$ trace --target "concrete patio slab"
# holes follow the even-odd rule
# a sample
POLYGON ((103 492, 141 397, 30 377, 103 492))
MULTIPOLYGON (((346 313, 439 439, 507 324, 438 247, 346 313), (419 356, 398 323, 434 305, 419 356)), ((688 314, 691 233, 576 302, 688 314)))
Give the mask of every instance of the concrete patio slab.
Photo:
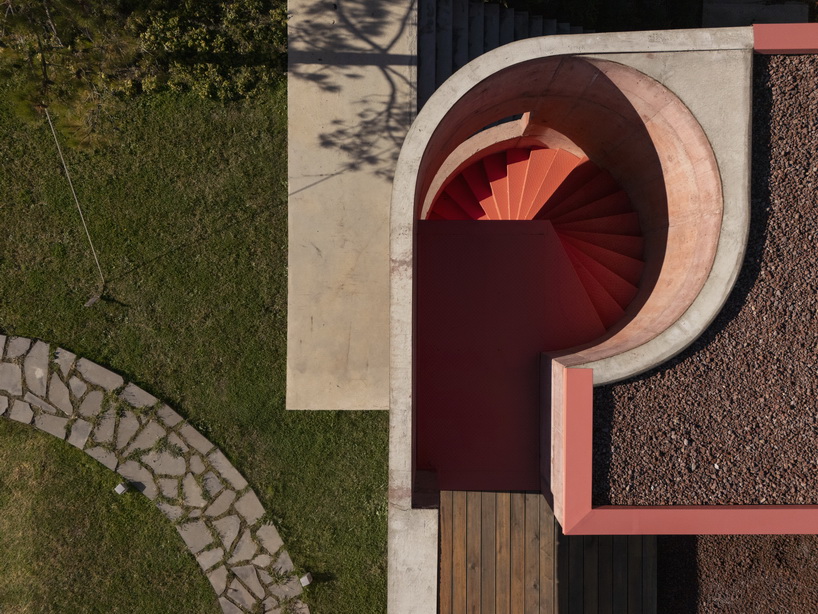
POLYGON ((392 175, 398 153, 415 110, 415 5, 410 2, 360 0, 328 3, 311 0, 290 0, 289 9, 288 117, 289 193, 287 404, 288 409, 387 409, 389 405, 389 209, 392 175))

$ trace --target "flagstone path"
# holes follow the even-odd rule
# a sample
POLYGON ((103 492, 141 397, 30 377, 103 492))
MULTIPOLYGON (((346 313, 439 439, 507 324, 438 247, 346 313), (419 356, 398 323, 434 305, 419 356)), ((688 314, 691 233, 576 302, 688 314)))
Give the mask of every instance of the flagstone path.
POLYGON ((31 425, 78 448, 127 480, 133 488, 150 499, 176 528, 212 584, 224 614, 239 614, 251 612, 308 614, 309 608, 297 598, 303 590, 276 526, 264 518, 265 510, 248 483, 222 452, 167 405, 119 375, 84 358, 40 340, 0 335, 0 416, 31 425))

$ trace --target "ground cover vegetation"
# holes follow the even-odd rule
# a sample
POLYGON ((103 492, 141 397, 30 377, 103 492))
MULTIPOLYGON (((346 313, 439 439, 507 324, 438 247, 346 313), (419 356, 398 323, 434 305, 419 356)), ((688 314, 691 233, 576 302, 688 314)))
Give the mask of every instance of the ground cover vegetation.
POLYGON ((192 91, 202 96, 224 100, 235 100, 252 94, 279 79, 285 67, 286 47, 286 7, 279 0, 82 0, 5 0, 0 6, 4 13, 0 33, 0 75, 7 77, 14 73, 22 75, 17 93, 18 111, 29 114, 43 104, 58 111, 64 125, 87 138, 93 134, 98 112, 111 95, 125 97, 156 91, 192 91))
MULTIPOLYGON (((112 3, 112 12, 90 0, 84 3, 28 3, 32 21, 4 21, 0 98, 0 333, 45 339, 112 368, 170 404, 222 449, 246 476, 279 529, 296 565, 316 578, 304 597, 315 613, 379 613, 385 611, 386 571, 387 414, 383 412, 288 412, 284 409, 286 346, 286 90, 280 74, 282 51, 273 32, 258 33, 259 49, 281 49, 268 62, 241 62, 229 53, 206 56, 211 62, 160 60, 148 53, 149 10, 172 10, 172 3, 112 3), (45 103, 56 122, 67 162, 108 282, 102 299, 89 308, 82 305, 100 289, 96 269, 42 109, 45 103), (119 37, 127 37, 133 61, 110 59, 103 47, 119 37), (106 77, 63 67, 62 61, 97 66, 99 59, 117 64, 106 77), (26 36, 32 44, 58 45, 24 57, 26 36), (128 37, 119 30, 138 17, 143 29, 128 37), (88 39, 86 52, 67 46, 72 37, 88 39), (71 17, 79 25, 72 36, 62 20, 71 17), (35 68, 44 60, 48 68, 47 83, 35 68), (258 75, 239 90, 240 74, 258 75)), ((0 612, 210 612, 218 608, 206 580, 172 528, 150 504, 134 492, 118 498, 111 491, 117 477, 72 448, 33 429, 3 422, 0 428, 0 612)), ((225 32, 229 2, 179 4, 176 20, 166 14, 165 32, 193 33, 184 11, 215 14, 205 38, 225 32)), ((6 14, 22 20, 24 3, 5 3, 6 14)), ((266 15, 276 8, 264 2, 240 2, 266 15)), ((267 29, 279 27, 271 15, 267 29)))

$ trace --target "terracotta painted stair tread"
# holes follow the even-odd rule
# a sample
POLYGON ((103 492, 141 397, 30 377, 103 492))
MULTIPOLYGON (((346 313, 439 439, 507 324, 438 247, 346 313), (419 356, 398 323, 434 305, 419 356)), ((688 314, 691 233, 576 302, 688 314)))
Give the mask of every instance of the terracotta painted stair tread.
POLYGON ((598 262, 572 246, 564 243, 563 245, 570 258, 575 262, 580 264, 598 281, 602 284, 605 288, 615 299, 623 309, 627 307, 636 295, 639 289, 604 265, 598 262))
POLYGON ((643 267, 643 261, 596 245, 568 237, 561 237, 562 241, 569 244, 578 249, 619 276, 635 286, 639 285, 643 267))
POLYGON ((638 259, 642 258, 644 247, 644 239, 640 236, 577 231, 568 230, 562 229, 559 236, 573 238, 618 252, 618 253, 638 259))
POLYGON ((538 148, 514 148, 475 158, 446 182, 432 204, 426 219, 441 220, 514 220, 537 219, 549 222, 548 254, 543 263, 544 274, 555 289, 554 301, 545 317, 556 318, 578 337, 604 332, 622 318, 628 305, 637 294, 644 266, 643 257, 644 242, 638 217, 627 196, 610 174, 586 158, 581 158, 563 150, 538 148))

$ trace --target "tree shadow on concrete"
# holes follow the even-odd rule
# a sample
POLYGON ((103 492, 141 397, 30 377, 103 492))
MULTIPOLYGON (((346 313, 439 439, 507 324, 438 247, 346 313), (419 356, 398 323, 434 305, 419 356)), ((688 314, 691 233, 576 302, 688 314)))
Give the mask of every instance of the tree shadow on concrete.
MULTIPOLYGON (((338 151, 338 168, 331 173, 319 176, 309 187, 344 172, 365 170, 377 176, 391 181, 401 145, 415 114, 414 94, 415 86, 407 69, 415 64, 414 54, 398 53, 398 47, 415 17, 414 0, 398 12, 371 0, 338 0, 334 2, 318 0, 306 4, 295 14, 289 33, 289 77, 312 83, 323 93, 354 109, 352 114, 339 113, 318 136, 318 147, 338 151), (345 91, 349 97, 360 81, 360 94, 355 100, 343 97, 345 91)), ((291 111, 302 112, 293 108, 291 100, 291 111)))

